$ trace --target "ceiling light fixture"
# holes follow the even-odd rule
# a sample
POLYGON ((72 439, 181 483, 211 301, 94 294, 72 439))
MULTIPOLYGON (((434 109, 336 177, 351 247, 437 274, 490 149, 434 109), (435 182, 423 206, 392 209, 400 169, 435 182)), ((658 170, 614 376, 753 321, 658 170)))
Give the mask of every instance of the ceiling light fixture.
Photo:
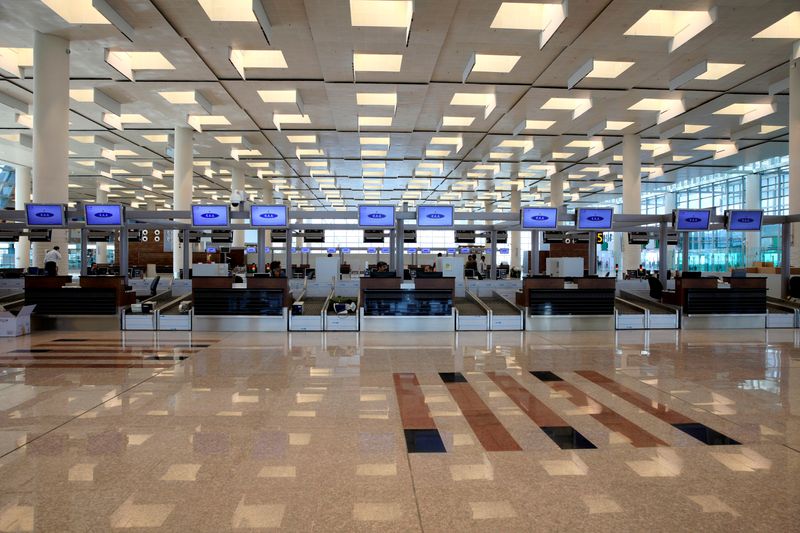
POLYGON ((540 31, 539 47, 541 50, 567 17, 567 0, 562 0, 562 3, 544 3, 502 2, 490 26, 493 29, 504 29, 540 31))
POLYGON ((716 21, 716 7, 705 11, 660 10, 656 9, 649 10, 623 34, 628 36, 670 37, 668 49, 670 54, 716 21))
POLYGON ((351 26, 356 27, 406 28, 405 41, 407 47, 414 13, 414 3, 410 0, 350 0, 350 6, 351 26))
POLYGON ((175 70, 174 65, 160 52, 151 51, 149 52, 117 51, 105 49, 104 55, 106 63, 128 79, 135 82, 136 72, 144 70, 175 70))
POLYGON ((230 125, 230 121, 224 115, 188 115, 187 119, 187 123, 198 132, 202 132, 204 126, 223 126, 230 125))
POLYGON ((284 69, 288 67, 282 51, 280 50, 243 50, 230 48, 229 59, 232 64, 242 78, 246 80, 246 73, 248 69, 275 69, 279 68, 284 69))
POLYGON ((473 52, 470 57, 463 72, 462 81, 464 84, 471 73, 485 73, 506 74, 511 72, 521 57, 518 55, 508 55, 484 54, 473 52))
POLYGON ((403 54, 385 54, 359 53, 353 52, 353 68, 354 72, 401 72, 403 54))
POLYGON ((755 38, 800 39, 800 11, 794 11, 752 37, 755 38))
POLYGON ((488 118, 491 113, 496 107, 496 95, 494 92, 488 93, 460 93, 456 92, 453 96, 450 103, 451 106, 479 106, 484 108, 484 119, 488 118))
POLYGON ((569 110, 573 111, 572 118, 575 119, 582 115, 592 107, 592 102, 591 98, 568 98, 552 97, 542 105, 541 109, 552 110, 569 110))
POLYGON ((739 124, 742 125, 775 113, 777 110, 777 105, 771 102, 769 103, 734 103, 714 112, 715 115, 736 115, 740 116, 739 124))
POLYGON ((588 78, 613 79, 618 77, 632 66, 635 62, 598 60, 592 58, 583 65, 569 78, 567 86, 570 90, 583 79, 588 78))
POLYGON ((193 90, 188 91, 159 91, 159 95, 163 97, 167 101, 172 104, 179 105, 184 105, 197 104, 208 113, 212 115, 212 105, 199 91, 193 90))

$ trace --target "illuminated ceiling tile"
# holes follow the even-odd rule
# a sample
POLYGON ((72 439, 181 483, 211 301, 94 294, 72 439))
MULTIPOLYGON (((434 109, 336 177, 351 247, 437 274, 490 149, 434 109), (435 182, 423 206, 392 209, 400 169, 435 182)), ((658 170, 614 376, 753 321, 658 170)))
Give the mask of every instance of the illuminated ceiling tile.
POLYGON ((568 159, 574 156, 576 154, 572 152, 552 152, 551 156, 552 156, 553 159, 568 159))
POLYGON ((634 62, 617 61, 597 60, 592 58, 580 67, 568 80, 568 89, 572 88, 585 78, 589 78, 612 79, 616 78, 632 66, 634 62))
POLYGON ((120 121, 124 124, 146 124, 150 123, 150 120, 140 114, 121 114, 120 117, 120 121))
POLYGON ((8 72, 17 77, 21 77, 20 69, 33 66, 33 48, 14 48, 0 47, 0 68, 8 72))
POLYGON ((201 133, 204 126, 219 126, 230 125, 230 121, 224 115, 189 115, 186 122, 197 131, 201 133))
POLYGON ((130 157, 139 155, 138 154, 138 153, 132 150, 128 149, 117 149, 113 151, 116 156, 130 157))
POLYGON ((296 148, 296 156, 299 158, 312 156, 310 157, 323 157, 325 152, 321 149, 313 148, 296 148))
POLYGON ((640 144, 643 151, 648 151, 653 152, 652 157, 657 157, 671 151, 670 144, 666 142, 658 143, 654 143, 644 142, 640 144))
POLYGON ((426 157, 445 157, 449 155, 450 155, 451 151, 452 150, 450 150, 427 149, 425 152, 426 157))
POLYGON ((385 171, 386 167, 386 163, 384 162, 363 162, 362 164, 362 168, 365 169, 380 169, 385 171))
POLYGON ((231 149, 231 157, 236 160, 239 161, 241 157, 257 157, 263 154, 257 149, 231 149))
POLYGON ((683 132, 687 134, 694 134, 709 128, 709 125, 698 125, 686 124, 683 128, 683 132))
POLYGON ((197 91, 160 91, 159 94, 161 96, 170 103, 176 105, 188 105, 195 104, 199 105, 207 112, 211 114, 212 110, 212 106, 210 102, 197 91))
POLYGON ((507 159, 515 155, 511 152, 490 152, 489 157, 490 155, 490 159, 507 159))
POLYGON ((738 149, 734 143, 730 142, 723 142, 721 143, 708 143, 697 147, 692 150, 697 151, 709 151, 714 152, 714 159, 720 159, 738 153, 738 149))
POLYGON ((644 98, 627 109, 634 111, 647 111, 658 112, 659 116, 656 122, 659 124, 676 116, 684 112, 685 108, 682 99, 670 99, 648 98, 644 98))
POLYGON ((257 22, 253 9, 253 0, 198 0, 201 7, 211 21, 218 22, 257 22))
POLYGON ((539 49, 543 48, 551 36, 555 33, 567 16, 567 2, 565 0, 560 3, 544 3, 502 2, 490 26, 493 29, 532 30, 541 32, 540 36, 539 49))
POLYGON ((281 50, 242 50, 230 48, 229 58, 234 67, 243 79, 246 79, 246 73, 247 69, 258 69, 289 68, 281 50))
POLYGON ((86 103, 90 103, 94 101, 94 89, 69 89, 69 97, 74 100, 78 102, 86 103))
POLYGON ((355 72, 400 72, 403 58, 402 54, 381 54, 359 53, 353 52, 353 68, 355 72))
POLYGON ((142 137, 150 142, 155 143, 167 143, 170 137, 166 134, 147 134, 142 137))
POLYGON ((105 49, 105 61, 116 70, 129 79, 135 82, 135 76, 136 72, 144 70, 175 70, 174 65, 160 52, 153 51, 149 52, 117 51, 105 49))
POLYGON ((759 130, 759 134, 767 134, 775 132, 786 128, 786 126, 776 125, 761 125, 759 130))
POLYGON ((605 130, 610 131, 620 131, 625 129, 633 124, 633 122, 623 121, 606 121, 605 126, 605 130))
POLYGON ((800 11, 795 11, 776 22, 757 34, 752 38, 768 38, 791 39, 800 39, 800 11))
POLYGON ((91 144, 95 142, 95 135, 70 135, 70 139, 80 143, 87 144, 91 144))
POLYGON ((350 0, 350 8, 351 26, 356 27, 406 28, 406 41, 407 41, 414 13, 413 1, 409 0, 350 0))
POLYGON ((500 73, 510 73, 521 57, 518 55, 498 55, 474 53, 474 64, 471 69, 471 72, 500 73))
POLYGON ((734 103, 713 113, 716 115, 736 115, 740 116, 740 124, 744 124, 771 114, 777 111, 777 106, 773 103, 734 103))
POLYGON ((387 127, 391 126, 394 117, 382 117, 364 116, 358 115, 358 127, 387 127))
POLYGON ((698 76, 694 79, 701 80, 718 80, 745 66, 744 64, 722 63, 707 63, 707 69, 705 73, 698 76))
POLYGON ((259 90, 257 93, 264 103, 296 103, 298 97, 298 93, 296 89, 290 89, 288 90, 259 90))
POLYGON ((216 136, 214 137, 216 141, 222 144, 242 144, 243 140, 243 136, 216 136))
POLYGON ((554 125, 557 121, 543 120, 526 120, 518 126, 515 131, 516 134, 523 132, 521 131, 532 130, 545 131, 554 125))
POLYGON ((387 93, 362 93, 360 92, 356 94, 357 105, 368 106, 388 106, 397 107, 397 95, 395 92, 387 93))
POLYGON ((496 107, 496 95, 493 93, 454 93, 450 103, 453 106, 479 106, 484 108, 484 119, 486 119, 496 107))
POLYGON ((675 162, 680 162, 692 159, 692 156, 680 155, 673 155, 672 157, 672 161, 675 162))
POLYGON ((63 19, 70 24, 110 24, 107 18, 100 13, 93 5, 92 0, 42 0, 43 3, 57 14, 63 19))
POLYGON ((443 116, 442 121, 442 125, 445 127, 465 127, 469 126, 473 123, 475 119, 474 117, 456 116, 443 116))
POLYGON ((328 165, 327 161, 305 161, 303 162, 307 167, 314 168, 320 168, 327 167, 328 165))
POLYGON ((288 135, 287 138, 289 142, 296 144, 313 144, 317 143, 317 135, 288 135))
POLYGON ((623 34, 629 36, 645 36, 670 38, 668 49, 670 53, 680 47, 713 23, 716 19, 716 8, 705 11, 694 11, 662 10, 652 9, 648 11, 623 34))
POLYGON ((388 152, 385 150, 381 150, 361 149, 361 157, 386 157, 388 152))
POLYGON ((273 113, 273 123, 280 132, 282 127, 285 124, 310 124, 311 122, 310 116, 306 114, 289 114, 273 113))
POLYGON ((565 98, 553 97, 542 105, 541 109, 554 110, 573 110, 573 119, 577 118, 587 111, 593 106, 590 98, 565 98))
POLYGON ((361 137, 359 141, 362 146, 367 145, 373 145, 390 146, 390 137, 361 137))

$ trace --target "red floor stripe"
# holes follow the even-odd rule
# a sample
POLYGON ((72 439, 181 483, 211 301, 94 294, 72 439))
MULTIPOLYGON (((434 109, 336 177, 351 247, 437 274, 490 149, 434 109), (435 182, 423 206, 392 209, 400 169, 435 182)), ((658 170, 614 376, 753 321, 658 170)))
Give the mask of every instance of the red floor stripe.
POLYGON ((522 449, 500 422, 469 383, 461 382, 454 383, 444 383, 459 407, 463 415, 486 451, 521 451, 522 449))
POLYGON ((425 402, 425 398, 415 374, 413 373, 394 373, 393 377, 402 423, 404 429, 436 429, 435 423, 425 402))

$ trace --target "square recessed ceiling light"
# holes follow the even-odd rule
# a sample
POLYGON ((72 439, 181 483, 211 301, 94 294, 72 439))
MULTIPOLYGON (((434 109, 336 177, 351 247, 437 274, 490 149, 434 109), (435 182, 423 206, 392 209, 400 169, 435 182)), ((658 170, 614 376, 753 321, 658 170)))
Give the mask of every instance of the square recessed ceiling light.
POLYGON ((471 69, 471 72, 500 73, 510 73, 521 57, 518 55, 498 55, 474 53, 474 64, 471 69))
POLYGON ((204 126, 219 126, 230 125, 230 121, 225 116, 219 115, 189 115, 186 122, 197 131, 201 133, 204 126))
POLYGON ((686 124, 683 128, 683 133, 689 134, 693 134, 704 130, 710 127, 709 125, 698 125, 686 124))
POLYGON ((155 51, 143 52, 106 50, 106 62, 123 74, 132 79, 132 76, 128 76, 128 73, 143 70, 175 70, 174 65, 160 52, 155 51))
POLYGON ((669 49, 670 53, 691 39, 713 23, 716 19, 716 9, 712 8, 711 10, 701 11, 662 10, 652 9, 648 11, 623 34, 629 36, 670 37, 669 49))
POLYGON ((298 144, 313 144, 317 143, 317 135, 288 135, 287 138, 291 143, 298 144))
POLYGON ((409 0, 350 0, 350 7, 351 25, 355 27, 377 27, 400 28, 409 28, 411 24, 413 15, 413 2, 409 0))
POLYGON ((246 73, 247 69, 258 69, 289 68, 281 50, 241 50, 231 48, 229 58, 234 67, 243 79, 246 79, 246 73))
POLYGON ((159 91, 158 95, 160 95, 171 104, 194 104, 198 102, 195 96, 195 91, 159 91))
POLYGON ((800 11, 795 11, 776 22, 757 34, 752 38, 768 38, 791 39, 800 39, 800 11))
POLYGON ((711 63, 707 63, 707 68, 706 72, 696 77, 697 80, 718 80, 745 66, 744 64, 720 63, 711 63))
POLYGON ((63 19, 70 24, 110 24, 107 18, 100 13, 93 5, 92 0, 42 0, 43 3, 63 19))
POLYGON ((211 21, 220 22, 257 22, 253 9, 253 0, 198 0, 199 4, 211 21))
POLYGON ((525 120, 523 130, 546 130, 553 126, 557 122, 548 120, 525 120))
POLYGON ((633 122, 625 121, 606 121, 605 126, 605 130, 610 131, 620 131, 625 129, 633 124, 633 122))
POLYGON ((362 116, 358 115, 358 127, 386 127, 391 126, 393 117, 382 117, 362 116))
POLYGON ((379 145, 390 146, 390 137, 360 137, 360 145, 379 145))
POLYGON ((576 119, 587 111, 592 108, 592 102, 590 98, 568 98, 552 97, 542 105, 541 109, 554 110, 569 110, 573 111, 572 119, 576 119))
POLYGON ((634 62, 618 61, 592 60, 593 67, 585 77, 592 78, 612 79, 618 77, 627 70, 634 65, 634 62))
POLYGON ((353 68, 355 72, 400 72, 402 64, 403 54, 381 54, 359 53, 353 52, 353 68))
POLYGON ((657 123, 661 123, 682 113, 685 109, 684 104, 682 99, 643 98, 638 102, 627 109, 633 111, 650 111, 659 113, 657 123))
POLYGON ((759 130, 759 134, 763 135, 775 132, 786 128, 786 126, 778 125, 761 125, 759 130))
POLYGON ((465 127, 469 126, 474 122, 475 118, 466 116, 443 116, 442 121, 442 125, 445 127, 465 127))
POLYGON ((445 157, 449 155, 452 151, 448 150, 427 149, 425 153, 426 157, 445 157))
POLYGON ((142 137, 150 142, 155 143, 164 143, 168 142, 169 138, 168 134, 147 134, 142 137))
POLYGON ((120 117, 120 121, 124 124, 146 124, 150 123, 150 120, 140 114, 121 114, 120 117))
POLYGON ((78 102, 85 103, 89 103, 94 102, 94 89, 69 89, 69 97, 74 100, 78 102))
POLYGON ((257 93, 264 103, 296 103, 298 95, 296 89, 290 89, 286 90, 259 90, 257 93))
POLYGON ((734 103, 712 113, 716 115, 740 115, 740 124, 744 124, 771 114, 778 110, 774 103, 734 103))
POLYGON ((567 15, 567 2, 564 0, 559 3, 502 2, 490 26, 493 29, 532 30, 541 32, 539 46, 541 50, 565 19, 567 15))
POLYGON ((360 92, 356 94, 357 100, 357 105, 368 106, 388 106, 397 107, 397 94, 393 92, 391 93, 362 93, 360 92))
POLYGON ((386 157, 388 152, 385 150, 379 150, 361 149, 361 157, 386 157))
POLYGON ((310 124, 311 122, 310 116, 306 114, 289 114, 273 113, 273 122, 278 130, 280 131, 283 124, 310 124))
POLYGON ((243 140, 242 136, 237 135, 235 136, 216 136, 214 137, 216 141, 222 144, 242 144, 243 140))

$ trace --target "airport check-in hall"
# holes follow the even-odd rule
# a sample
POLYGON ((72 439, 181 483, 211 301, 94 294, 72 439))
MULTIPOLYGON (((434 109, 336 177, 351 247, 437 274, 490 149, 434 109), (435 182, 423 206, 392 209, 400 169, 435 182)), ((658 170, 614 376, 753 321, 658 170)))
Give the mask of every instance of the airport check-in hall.
POLYGON ((169 531, 798 531, 800 511, 800 3, 790 0, 0 0, 0 532, 169 531))

